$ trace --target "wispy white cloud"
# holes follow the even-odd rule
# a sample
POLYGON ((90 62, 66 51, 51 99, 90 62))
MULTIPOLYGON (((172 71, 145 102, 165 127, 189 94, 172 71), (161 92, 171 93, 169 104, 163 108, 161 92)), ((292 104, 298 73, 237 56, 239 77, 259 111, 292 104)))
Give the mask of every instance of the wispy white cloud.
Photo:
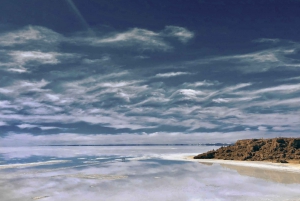
POLYGON ((272 126, 272 130, 277 131, 283 131, 287 130, 287 127, 274 126, 273 128, 272 126))
MULTIPOLYGON (((0 107, 2 110, 5 109, 13 108, 14 109, 18 108, 18 106, 14 105, 13 102, 6 100, 2 100, 4 101, 0 101, 0 107)), ((10 90, 5 90, 1 89, 5 92, 9 91, 10 90)), ((1 90, 0 88, 0 92, 1 94, 1 90)))
MULTIPOLYGON (((24 122, 25 126, 37 123, 41 124, 48 123, 56 123, 58 122, 67 124, 68 123, 72 123, 85 122, 89 124, 96 124, 117 129, 127 128, 132 130, 149 128, 153 128, 158 126, 149 125, 147 124, 153 122, 153 120, 143 121, 147 119, 135 117, 128 117, 124 115, 114 112, 111 110, 102 110, 98 113, 90 114, 82 110, 77 110, 68 111, 69 115, 65 114, 55 114, 50 110, 45 112, 35 111, 32 109, 28 111, 32 112, 30 116, 15 114, 0 114, 0 120, 13 121, 17 121, 24 122)), ((160 119, 156 121, 157 123, 160 119)))
POLYGON ((209 81, 205 80, 203 81, 199 81, 192 83, 184 83, 183 86, 194 87, 210 86, 220 85, 221 84, 217 81, 209 81))
POLYGON ((234 115, 238 117, 239 118, 229 119, 224 119, 223 122, 227 122, 228 123, 237 125, 254 126, 283 126, 293 128, 293 130, 298 130, 299 128, 299 123, 298 125, 299 119, 299 112, 291 112, 288 114, 280 114, 276 113, 270 114, 260 114, 250 113, 240 112, 239 115, 234 115))
MULTIPOLYGON (((133 41, 148 42, 152 42, 150 41, 148 41, 152 38, 154 38, 158 36, 158 34, 152 31, 150 31, 143 29, 141 29, 135 28, 131 30, 123 33, 119 33, 107 38, 100 39, 96 42, 101 43, 111 43, 129 41, 133 41)), ((158 41, 152 41, 154 45, 158 44, 159 45, 158 41)))
POLYGON ((40 128, 41 130, 45 130, 60 129, 64 129, 59 127, 43 126, 31 124, 21 124, 16 126, 22 129, 27 129, 36 128, 40 128))
POLYGON ((215 98, 217 99, 213 99, 212 101, 218 103, 226 103, 230 101, 230 100, 227 99, 229 98, 215 98))
POLYGON ((253 62, 251 61, 258 62, 279 62, 279 60, 275 54, 271 52, 259 52, 257 53, 253 53, 242 55, 238 55, 226 57, 223 57, 224 60, 229 59, 227 60, 233 59, 237 59, 243 62, 253 62))
POLYGON ((58 33, 44 27, 36 26, 28 26, 21 29, 17 30, 10 31, 0 35, 0 46, 5 47, 1 52, 3 58, 0 64, 1 69, 11 72, 18 73, 31 73, 29 67, 38 66, 42 64, 55 65, 60 63, 63 61, 65 62, 80 57, 80 55, 71 53, 60 52, 59 48, 59 44, 64 41, 67 41, 65 37, 58 33))
POLYGON ((112 33, 105 36, 93 37, 74 37, 68 41, 72 43, 77 44, 85 44, 93 46, 99 46, 120 47, 136 46, 138 49, 147 50, 162 50, 164 51, 169 50, 173 47, 166 40, 167 38, 174 37, 184 43, 193 38, 194 34, 190 31, 185 28, 181 27, 173 26, 166 26, 166 28, 160 32, 156 32, 144 29, 134 28, 124 32, 112 33))
POLYGON ((273 87, 266 88, 255 91, 255 93, 267 93, 269 92, 290 93, 297 91, 299 91, 300 89, 300 84, 289 84, 291 85, 286 84, 285 85, 281 85, 273 87))
POLYGON ((146 50, 163 50, 163 51, 171 49, 171 46, 163 40, 158 33, 144 29, 134 28, 125 32, 117 33, 113 33, 106 36, 98 37, 75 37, 69 40, 72 43, 76 45, 84 44, 92 46, 97 46, 122 47, 130 47, 134 46, 139 49, 146 50))
MULTIPOLYGON (((264 127, 277 132, 276 127, 292 133, 299 127, 295 120, 299 110, 297 106, 300 85, 294 82, 299 79, 296 73, 290 78, 284 78, 286 83, 272 82, 258 79, 252 80, 247 74, 241 82, 239 77, 228 82, 228 76, 239 75, 239 71, 248 72, 265 72, 280 65, 296 68, 299 63, 295 56, 299 48, 291 43, 285 46, 280 46, 281 42, 277 44, 272 44, 272 48, 254 52, 199 59, 195 61, 187 62, 182 61, 179 66, 170 61, 166 66, 146 60, 136 60, 141 54, 141 50, 170 50, 178 45, 174 40, 185 43, 194 38, 194 33, 183 27, 167 26, 163 30, 157 31, 135 28, 123 32, 105 33, 84 36, 80 35, 63 36, 50 30, 32 26, 16 31, 0 35, 0 44, 3 48, 0 65, 2 69, 15 73, 13 79, 5 83, 6 77, 1 78, 3 82, 0 88, 0 94, 2 98, 0 102, 0 121, 4 125, 19 125, 18 133, 22 129, 40 128, 45 133, 52 129, 60 129, 59 124, 76 126, 77 123, 108 128, 119 134, 119 129, 126 129, 133 133, 132 139, 139 139, 143 142, 152 139, 159 140, 154 136, 169 135, 178 136, 178 139, 187 140, 183 135, 202 130, 210 132, 235 129, 254 131, 263 133, 267 130, 258 129, 264 127), (148 134, 141 139, 135 130, 153 131, 162 130, 167 132, 148 134), (73 49, 69 47, 70 53, 60 49, 60 42, 67 43, 70 47, 79 46, 80 48, 73 49), (142 65, 148 61, 155 70, 149 73, 149 68, 141 69, 134 65, 142 65), (202 73, 202 65, 218 65, 204 69, 206 74, 202 73), (182 134, 168 132, 178 128, 182 134), (122 58, 117 54, 125 50, 126 54, 122 58), (127 58, 131 62, 135 62, 132 67, 128 65, 127 58), (54 123, 59 126, 47 126, 46 123, 54 123), (173 79, 180 76, 182 83, 173 79), (40 69, 44 64, 47 71, 40 69), (196 64, 198 68, 188 69, 196 64), (94 53, 95 47, 100 53, 94 53), (28 72, 23 76, 17 74, 28 72), (115 55, 116 46, 119 52, 115 55), (221 77, 223 70, 226 76, 221 77), (230 65, 230 73, 226 67, 230 65), (126 50, 139 50, 131 52, 126 50), (196 74, 200 76, 189 76, 196 74)), ((149 58, 147 54, 155 56, 155 52, 144 51, 141 56, 149 58)), ((89 140, 78 135, 74 133, 78 139, 89 140)), ((126 139, 131 140, 130 133, 126 133, 126 139)), ((110 135, 111 139, 122 140, 117 137, 110 135)), ((167 136, 164 140, 173 140, 167 136)), ((222 136, 222 131, 217 134, 222 136)))
POLYGON ((259 126, 257 129, 260 131, 268 131, 268 128, 264 126, 259 126))
POLYGON ((206 94, 206 93, 203 92, 199 90, 187 89, 181 89, 177 91, 179 92, 178 93, 188 97, 191 97, 200 96, 198 95, 202 96, 206 94))
POLYGON ((252 42, 263 43, 276 43, 280 42, 280 39, 274 38, 276 39, 270 38, 259 38, 261 39, 257 39, 252 42))
MULTIPOLYGON (((11 146, 24 145, 39 145, 62 144, 122 144, 135 143, 139 144, 152 143, 156 144, 157 142, 162 143, 189 143, 193 144, 198 143, 216 143, 214 142, 230 143, 234 142, 239 139, 252 138, 262 138, 278 137, 281 135, 279 133, 270 131, 271 130, 265 131, 266 130, 260 131, 249 131, 228 132, 224 133, 223 132, 197 133, 191 133, 187 134, 179 132, 169 132, 139 133, 124 133, 116 135, 106 134, 81 135, 74 133, 63 133, 47 135, 43 135, 35 136, 31 134, 23 133, 25 134, 16 134, 12 133, 6 136, 0 137, 0 142, 1 146, 11 146)), ((286 132, 285 136, 295 137, 297 134, 290 132, 286 132)))
POLYGON ((259 98, 259 96, 254 96, 252 97, 248 97, 232 98, 217 98, 212 100, 213 102, 220 103, 224 103, 235 102, 250 101, 256 98, 259 98))
POLYGON ((194 119, 190 119, 182 121, 182 125, 183 125, 188 128, 187 131, 193 131, 200 128, 210 129, 214 129, 218 127, 218 125, 214 124, 208 120, 206 121, 202 120, 202 122, 200 119, 196 118, 194 119))
POLYGON ((24 44, 31 42, 35 42, 37 44, 36 42, 40 43, 45 43, 49 45, 57 44, 63 37, 59 34, 51 30, 44 27, 36 26, 28 26, 24 28, 19 30, 13 31, 6 33, 0 35, 0 46, 14 46, 24 44))
POLYGON ((48 91, 47 89, 43 89, 49 82, 45 80, 38 81, 34 82, 25 80, 20 80, 22 81, 17 81, 12 84, 12 85, 0 88, 0 92, 9 96, 17 96, 23 93, 30 92, 37 92, 48 91))
POLYGON ((296 76, 298 77, 293 77, 289 78, 279 79, 279 81, 287 81, 300 80, 300 76, 296 76))
MULTIPOLYGON (((237 54, 226 56, 221 56, 195 60, 196 61, 190 61, 185 64, 193 66, 196 65, 212 65, 216 63, 222 62, 226 65, 230 65, 232 70, 236 70, 241 71, 244 73, 265 72, 269 71, 274 69, 287 67, 291 70, 300 66, 300 60, 290 56, 296 55, 299 50, 300 44, 295 42, 285 42, 285 44, 280 46, 264 49, 259 51, 242 54, 237 54)), ((271 39, 269 40, 265 39, 260 41, 268 42, 272 42, 271 41, 276 43, 276 39, 275 41, 271 39)))
POLYGON ((9 54, 15 62, 20 64, 21 65, 31 61, 36 62, 43 64, 55 64, 59 63, 59 61, 56 57, 60 54, 53 52, 47 52, 29 51, 13 51, 9 53, 9 54))
POLYGON ((19 68, 8 68, 7 71, 19 73, 25 73, 29 72, 28 69, 24 68, 23 66, 19 66, 19 68))
POLYGON ((184 75, 189 75, 193 73, 185 72, 169 72, 167 73, 159 73, 155 75, 155 77, 164 78, 179 76, 184 75))
POLYGON ((46 130, 59 129, 63 129, 64 131, 64 128, 57 127, 43 126, 38 127, 42 130, 46 130))
MULTIPOLYGON (((167 26, 161 31, 157 32, 145 29, 137 28, 133 28, 126 31, 110 33, 100 35, 95 32, 86 36, 82 36, 66 37, 56 32, 44 27, 36 26, 28 26, 21 29, 5 33, 0 36, 0 46, 11 47, 18 45, 24 45, 29 44, 37 50, 38 49, 45 51, 53 50, 57 49, 58 45, 63 42, 78 45, 102 46, 117 47, 130 47, 134 46, 143 50, 162 50, 164 51, 172 49, 172 45, 166 41, 169 38, 175 38, 184 43, 185 43, 194 37, 194 33, 183 27, 175 26, 167 26)), ((53 59, 51 63, 55 62, 53 59)))
POLYGON ((37 125, 27 124, 19 124, 21 125, 18 125, 16 126, 22 129, 31 128, 39 127, 37 125))
POLYGON ((182 42, 185 43, 187 42, 194 37, 194 33, 190 31, 185 28, 176 26, 166 26, 164 30, 162 32, 163 35, 175 37, 182 42))
POLYGON ((3 70, 20 73, 26 73, 30 72, 30 67, 34 66, 34 67, 38 66, 42 64, 54 65, 58 64, 62 62, 67 63, 74 60, 75 59, 80 57, 80 55, 76 54, 68 53, 52 52, 30 51, 2 51, 4 55, 7 55, 8 62, 2 62, 1 61, 0 66, 3 70))
POLYGON ((3 126, 7 126, 8 124, 6 122, 0 121, 0 127, 3 126))
POLYGON ((255 90, 240 91, 232 92, 232 94, 247 95, 254 95, 270 93, 276 93, 287 94, 296 92, 300 90, 300 84, 285 84, 281 85, 271 87, 263 88, 262 88, 255 90))

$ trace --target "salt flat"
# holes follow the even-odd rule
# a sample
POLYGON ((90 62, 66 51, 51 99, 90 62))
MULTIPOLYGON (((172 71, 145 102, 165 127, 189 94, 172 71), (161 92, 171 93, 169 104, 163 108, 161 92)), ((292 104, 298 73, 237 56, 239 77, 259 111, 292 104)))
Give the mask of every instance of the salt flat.
POLYGON ((155 147, 72 147, 67 149, 62 147, 12 148, 0 148, 0 155, 3 167, 10 167, 0 169, 0 201, 29 201, 36 200, 55 201, 59 200, 70 201, 80 201, 84 200, 95 201, 103 200, 116 201, 122 200, 135 201, 143 200, 150 201, 170 200, 179 201, 185 200, 190 201, 216 201, 236 201, 241 200, 252 201, 266 201, 299 200, 300 192, 299 171, 294 169, 288 169, 285 164, 268 164, 264 163, 208 160, 195 160, 188 157, 197 153, 207 151, 213 147, 189 146, 184 147, 159 146, 155 147), (58 163, 49 163, 54 161, 58 163))

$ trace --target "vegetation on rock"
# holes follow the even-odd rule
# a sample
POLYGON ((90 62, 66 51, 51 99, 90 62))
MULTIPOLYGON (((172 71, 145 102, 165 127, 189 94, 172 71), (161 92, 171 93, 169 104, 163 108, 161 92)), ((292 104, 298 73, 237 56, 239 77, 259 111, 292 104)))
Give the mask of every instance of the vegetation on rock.
POLYGON ((222 147, 216 150, 209 151, 205 153, 200 154, 194 157, 194 159, 216 159, 233 160, 256 161, 270 161, 284 163, 288 162, 290 160, 300 160, 300 138, 275 138, 271 139, 254 139, 238 140, 234 145, 230 145, 226 147, 222 147))

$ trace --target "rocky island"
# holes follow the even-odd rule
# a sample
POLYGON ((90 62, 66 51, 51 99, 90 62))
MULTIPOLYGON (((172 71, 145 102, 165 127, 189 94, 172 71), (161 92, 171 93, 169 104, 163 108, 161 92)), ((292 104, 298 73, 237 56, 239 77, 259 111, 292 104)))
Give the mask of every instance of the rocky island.
POLYGON ((255 161, 269 161, 281 163, 295 162, 300 163, 300 138, 274 138, 272 139, 252 139, 238 140, 235 144, 224 147, 223 146, 216 150, 214 150, 194 156, 194 159, 217 159, 232 160, 255 161))

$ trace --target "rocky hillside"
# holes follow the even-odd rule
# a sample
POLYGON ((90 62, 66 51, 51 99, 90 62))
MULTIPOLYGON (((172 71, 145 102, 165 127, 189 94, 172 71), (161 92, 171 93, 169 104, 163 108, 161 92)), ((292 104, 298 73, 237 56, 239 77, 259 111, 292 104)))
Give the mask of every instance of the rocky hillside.
POLYGON ((195 159, 214 159, 235 160, 258 161, 269 161, 285 163, 292 160, 300 160, 300 138, 274 138, 272 139, 254 139, 238 140, 235 144, 224 147, 204 153, 198 155, 193 158, 195 159))

